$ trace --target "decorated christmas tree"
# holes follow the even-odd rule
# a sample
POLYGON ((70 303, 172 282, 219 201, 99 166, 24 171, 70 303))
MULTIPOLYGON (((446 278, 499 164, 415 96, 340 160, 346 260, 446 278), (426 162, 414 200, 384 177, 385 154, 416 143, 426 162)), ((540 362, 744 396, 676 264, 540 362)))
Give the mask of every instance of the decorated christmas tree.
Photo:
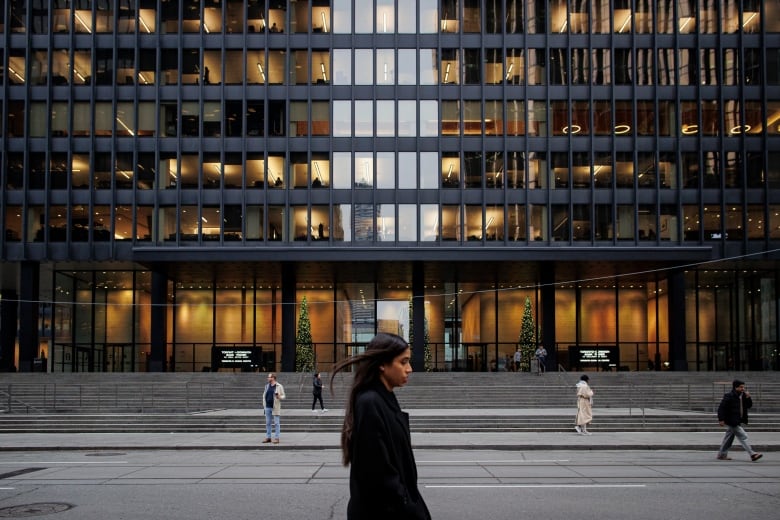
POLYGON ((526 297, 522 319, 519 340, 519 344, 521 352, 521 357, 520 370, 525 371, 530 371, 530 361, 536 349, 535 327, 530 297, 526 297))
POLYGON ((296 372, 313 372, 315 363, 312 337, 311 332, 311 325, 308 312, 307 300, 305 295, 302 300, 298 323, 296 338, 296 345, 295 368, 296 372))

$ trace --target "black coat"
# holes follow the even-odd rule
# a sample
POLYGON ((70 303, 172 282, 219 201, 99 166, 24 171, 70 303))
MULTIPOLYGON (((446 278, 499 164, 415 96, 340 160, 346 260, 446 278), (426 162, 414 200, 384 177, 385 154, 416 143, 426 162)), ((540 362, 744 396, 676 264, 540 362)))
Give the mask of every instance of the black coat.
POLYGON ((417 471, 411 445, 408 415, 401 410, 394 394, 379 383, 357 395, 353 411, 354 421, 351 441, 350 498, 347 510, 347 520, 430 520, 430 514, 417 486, 417 471))
POLYGON ((741 423, 748 424, 748 409, 752 407, 752 401, 751 397, 746 396, 734 390, 724 395, 718 408, 718 420, 730 426, 737 426, 741 423), (742 401, 742 412, 740 415, 740 397, 742 401))

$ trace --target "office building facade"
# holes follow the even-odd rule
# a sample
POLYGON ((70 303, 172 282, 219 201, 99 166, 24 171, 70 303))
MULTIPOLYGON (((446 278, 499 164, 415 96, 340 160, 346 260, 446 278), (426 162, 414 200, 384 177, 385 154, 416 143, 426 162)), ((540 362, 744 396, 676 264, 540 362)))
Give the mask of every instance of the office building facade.
POLYGON ((524 312, 531 312, 534 343, 546 345, 551 368, 633 370, 776 370, 778 366, 778 246, 780 242, 780 0, 74 0, 3 0, 0 16, 0 117, 2 200, 0 363, 4 369, 74 371, 293 370, 296 334, 305 301, 318 369, 358 351, 376 331, 397 332, 412 341, 417 370, 512 370, 524 312))

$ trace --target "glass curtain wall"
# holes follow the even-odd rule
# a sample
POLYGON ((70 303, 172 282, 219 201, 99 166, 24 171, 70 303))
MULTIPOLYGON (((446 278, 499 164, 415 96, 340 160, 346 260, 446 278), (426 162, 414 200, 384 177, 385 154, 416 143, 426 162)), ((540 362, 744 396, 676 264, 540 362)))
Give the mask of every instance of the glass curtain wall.
MULTIPOLYGON (((51 357, 52 370, 59 372, 94 371, 145 371, 150 349, 150 274, 144 271, 110 272, 55 272, 54 308, 42 312, 41 358, 51 357)), ((556 361, 567 370, 663 370, 668 368, 668 285, 661 272, 656 279, 607 280, 591 284, 562 283, 555 288, 556 361), (615 359, 593 366, 573 366, 570 352, 584 348, 615 350, 615 359)), ((777 370, 777 279, 775 271, 703 270, 686 273, 686 322, 689 370, 697 371, 730 370, 777 370)), ((425 292, 425 340, 430 356, 425 370, 446 371, 515 371, 514 360, 526 297, 530 299, 538 340, 541 329, 540 298, 534 289, 509 289, 483 282, 443 283, 428 282, 425 292)), ((212 364, 212 347, 251 347, 258 350, 259 362, 253 369, 276 370, 281 362, 281 290, 273 285, 252 287, 210 287, 206 284, 178 284, 168 307, 168 335, 167 370, 186 371, 220 370, 212 364)), ((297 310, 306 296, 317 366, 326 372, 336 361, 360 352, 377 331, 392 332, 412 341, 411 291, 406 280, 390 283, 298 284, 297 310)))
POLYGON ((48 341, 51 336, 51 345, 42 346, 41 357, 45 357, 46 350, 51 349, 51 369, 56 372, 122 372, 145 371, 150 348, 150 298, 149 294, 150 274, 144 271, 71 271, 55 273, 54 305, 51 314, 51 323, 42 325, 45 331, 41 338, 48 341))

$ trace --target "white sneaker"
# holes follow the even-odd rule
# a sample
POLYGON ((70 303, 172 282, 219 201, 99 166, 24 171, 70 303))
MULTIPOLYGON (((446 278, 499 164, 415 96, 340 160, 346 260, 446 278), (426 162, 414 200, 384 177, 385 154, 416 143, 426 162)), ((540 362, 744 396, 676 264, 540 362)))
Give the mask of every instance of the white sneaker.
POLYGON ((328 409, 322 409, 321 412, 322 413, 328 412, 328 409))
POLYGON ((314 409, 311 410, 312 413, 316 413, 316 410, 314 409))
POLYGON ((591 435, 593 434, 585 429, 583 429, 582 432, 583 435, 591 435))
POLYGON ((583 432, 582 428, 578 425, 577 426, 576 424, 575 429, 577 433, 581 433, 583 432))

